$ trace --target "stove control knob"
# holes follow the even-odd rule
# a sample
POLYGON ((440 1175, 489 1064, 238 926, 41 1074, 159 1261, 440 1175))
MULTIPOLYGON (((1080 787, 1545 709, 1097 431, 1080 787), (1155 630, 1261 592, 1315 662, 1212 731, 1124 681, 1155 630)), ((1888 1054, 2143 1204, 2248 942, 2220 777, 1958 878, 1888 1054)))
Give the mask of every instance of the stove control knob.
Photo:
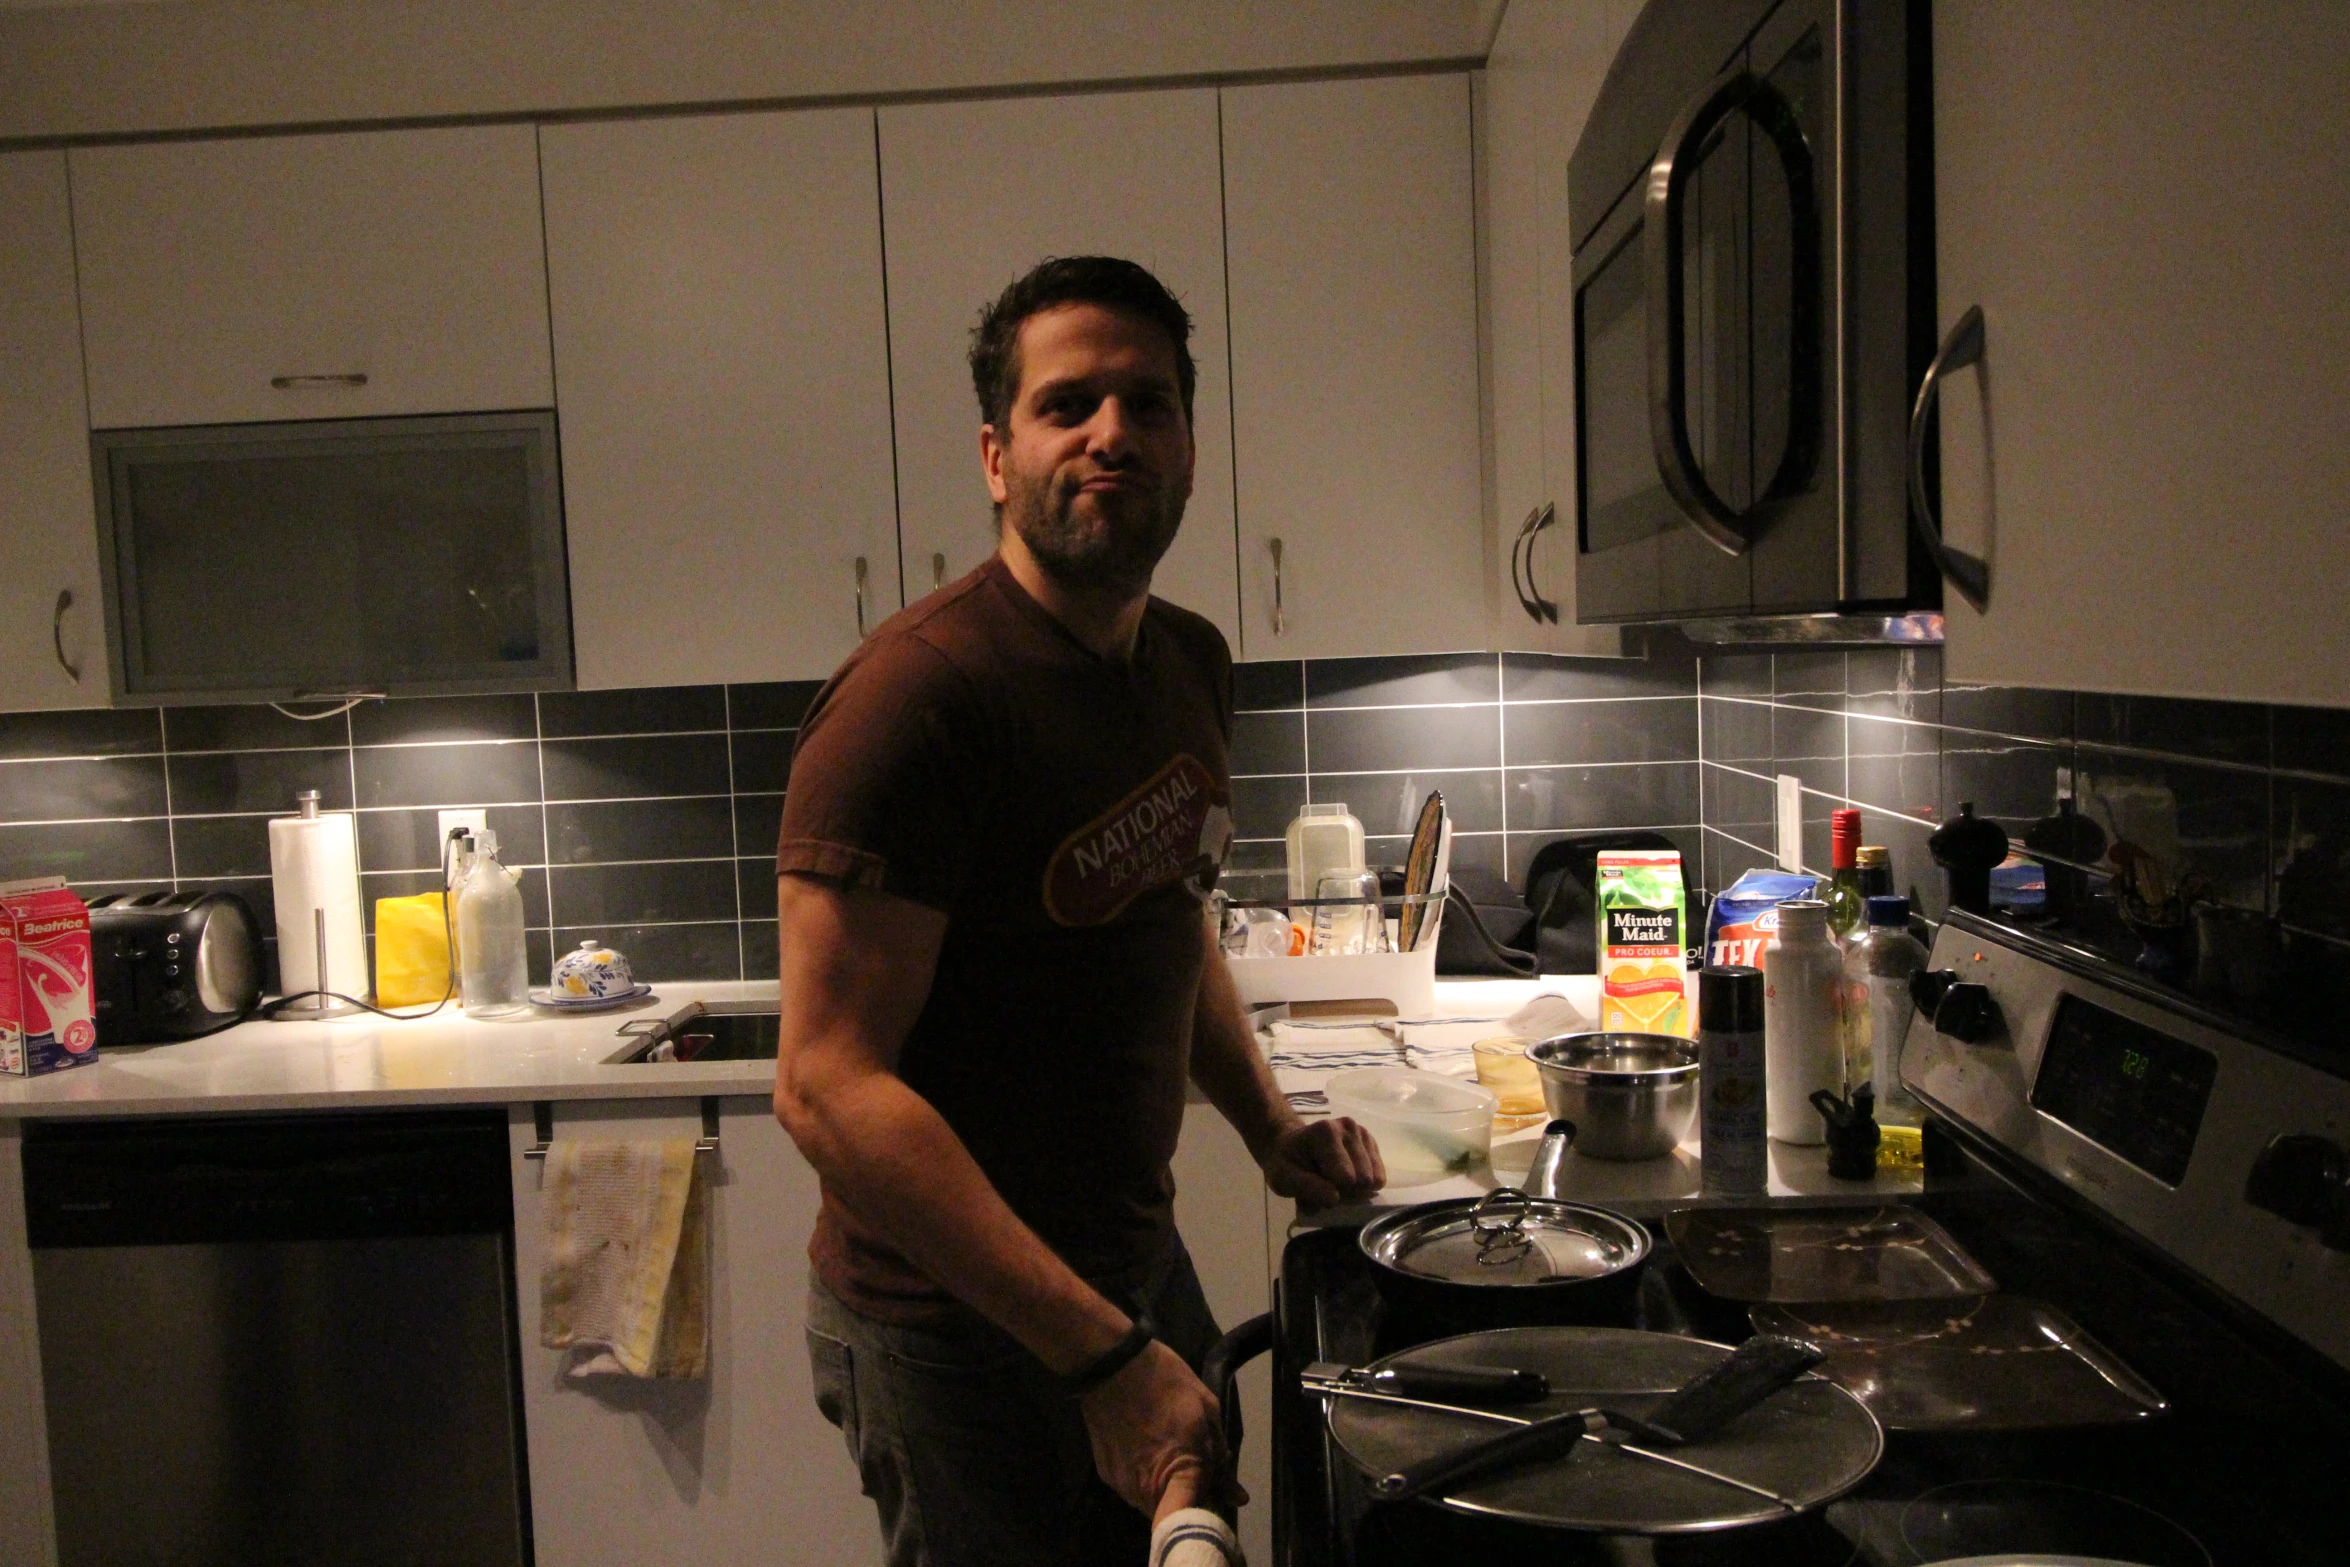
POLYGON ((2000 1011, 1987 986, 1969 982, 1956 982, 1948 987, 1931 1017, 1937 1031, 1966 1043, 1980 1043, 1998 1033, 2003 1025, 2000 1011))
POLYGON ((2292 1133, 2274 1138, 2256 1159, 2246 1183, 2245 1200, 2252 1205, 2281 1216, 2294 1224, 2319 1228, 2327 1246, 2350 1250, 2350 1152, 2328 1137, 2292 1133))
POLYGON ((1935 969, 1914 971, 1909 982, 1911 996, 1918 1010, 1930 1020, 1934 1017, 1945 995, 1958 980, 1956 972, 1950 969, 1935 969))

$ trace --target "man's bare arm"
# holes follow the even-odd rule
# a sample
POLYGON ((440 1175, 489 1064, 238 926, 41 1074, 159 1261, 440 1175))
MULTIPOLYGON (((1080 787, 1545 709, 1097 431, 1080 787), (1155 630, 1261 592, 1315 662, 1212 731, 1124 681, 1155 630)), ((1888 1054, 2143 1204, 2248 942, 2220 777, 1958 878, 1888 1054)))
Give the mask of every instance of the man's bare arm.
POLYGON ((1375 1141, 1355 1121, 1342 1117, 1305 1122, 1287 1103, 1241 1009, 1235 986, 1212 931, 1202 924, 1206 951, 1196 1008, 1190 1068, 1193 1081, 1239 1133, 1276 1193, 1296 1198, 1308 1210, 1371 1194, 1384 1185, 1385 1173, 1375 1141))
MULTIPOLYGON (((1065 1375, 1083 1367, 1118 1342, 1132 1324, 1126 1314, 1083 1281, 1010 1209, 944 1118, 895 1074, 898 1054, 928 996, 947 922, 944 914, 909 900, 788 875, 779 878, 781 1032, 774 1106, 778 1119, 833 1193, 926 1273, 1027 1347, 1051 1370, 1065 1375)), ((1151 1511, 1179 1468, 1214 1474, 1221 1468, 1215 1400, 1170 1349, 1157 1344, 1085 1398, 1085 1413, 1102 1477, 1133 1505, 1151 1511)))

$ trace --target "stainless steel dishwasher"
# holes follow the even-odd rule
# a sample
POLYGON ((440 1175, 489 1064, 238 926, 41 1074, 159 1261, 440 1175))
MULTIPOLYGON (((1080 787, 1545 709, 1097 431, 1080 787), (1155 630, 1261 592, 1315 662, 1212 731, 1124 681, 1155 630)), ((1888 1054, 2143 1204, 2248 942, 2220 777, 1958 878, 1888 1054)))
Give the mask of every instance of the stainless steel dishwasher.
POLYGON ((60 1567, 528 1567, 530 1549, 512 1274, 512 1225, 505 1113, 489 1111, 42 1122, 28 1128, 23 1154, 60 1567))

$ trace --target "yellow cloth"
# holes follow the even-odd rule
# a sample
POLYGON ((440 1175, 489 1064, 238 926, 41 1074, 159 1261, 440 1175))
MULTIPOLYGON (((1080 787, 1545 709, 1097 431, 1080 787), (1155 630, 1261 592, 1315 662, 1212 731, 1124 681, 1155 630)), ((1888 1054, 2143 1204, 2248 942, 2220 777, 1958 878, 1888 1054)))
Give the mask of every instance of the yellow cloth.
POLYGON ((568 1372, 575 1377, 611 1372, 639 1377, 700 1378, 707 1369, 709 1261, 707 1195, 693 1138, 656 1140, 554 1141, 546 1157, 542 1197, 545 1255, 541 1281, 541 1344, 579 1352, 568 1372))
POLYGON ((379 1006, 396 1007, 439 1002, 450 993, 450 948, 442 892, 377 899, 375 937, 376 998, 379 1006))

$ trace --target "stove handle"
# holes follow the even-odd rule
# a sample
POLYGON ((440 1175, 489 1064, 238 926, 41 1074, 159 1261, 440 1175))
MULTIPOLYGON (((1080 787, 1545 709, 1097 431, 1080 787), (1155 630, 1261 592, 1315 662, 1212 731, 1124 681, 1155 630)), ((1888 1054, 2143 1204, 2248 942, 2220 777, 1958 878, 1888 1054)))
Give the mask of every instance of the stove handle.
POLYGON ((1236 1463, 1244 1435, 1236 1379, 1242 1366, 1273 1348, 1275 1318, 1268 1312, 1241 1323, 1210 1348, 1201 1363, 1200 1378, 1219 1399, 1227 1451, 1236 1463))

